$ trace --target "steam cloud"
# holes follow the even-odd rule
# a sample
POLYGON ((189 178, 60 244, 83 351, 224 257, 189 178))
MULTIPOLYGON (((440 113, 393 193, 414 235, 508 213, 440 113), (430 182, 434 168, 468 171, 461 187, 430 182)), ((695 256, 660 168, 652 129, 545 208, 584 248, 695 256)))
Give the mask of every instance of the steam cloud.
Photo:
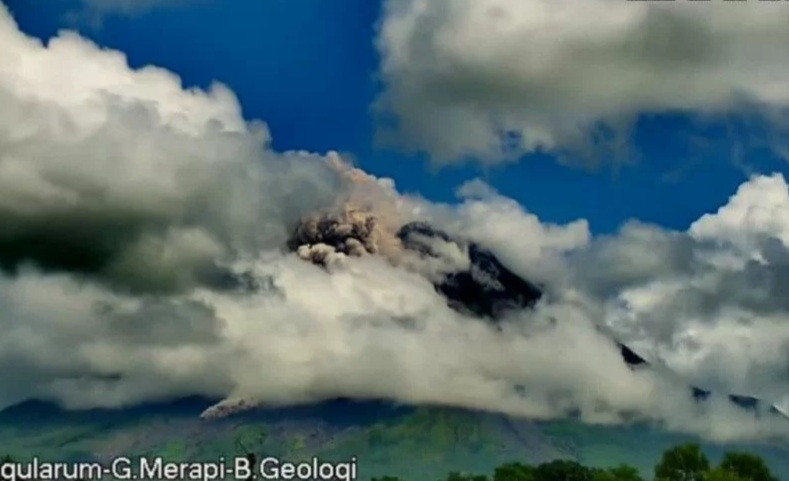
MULTIPOLYGON (((685 233, 632 223, 615 236, 592 239, 586 221, 551 226, 478 181, 462 187, 458 206, 439 205, 398 193, 393 183, 346 166, 337 155, 272 151, 264 124, 245 121, 233 93, 219 84, 208 91, 185 90, 173 74, 159 68, 130 69, 121 53, 101 49, 73 33, 65 33, 45 45, 23 35, 3 7, 0 17, 0 215, 0 404, 8 405, 30 397, 54 399, 69 407, 120 407, 143 401, 198 394, 251 403, 300 403, 341 396, 460 406, 539 418, 576 414, 588 422, 615 423, 638 419, 719 439, 748 439, 788 435, 786 427, 735 408, 722 396, 700 405, 686 395, 688 382, 722 392, 753 394, 777 403, 789 392, 784 269, 789 252, 789 189, 781 176, 757 177, 746 183, 719 212, 700 219, 685 233), (485 256, 487 247, 512 275, 544 285, 547 294, 501 311, 487 305, 464 311, 447 303, 451 288, 464 285, 463 271, 484 287, 485 273, 470 269, 485 256), (624 364, 618 347, 603 327, 653 362, 655 369, 632 369, 624 364), (482 321, 480 313, 493 310, 502 319, 498 325, 482 321), (447 238, 420 231, 418 220, 448 234, 447 238)), ((489 293, 499 288, 489 279, 489 293)))

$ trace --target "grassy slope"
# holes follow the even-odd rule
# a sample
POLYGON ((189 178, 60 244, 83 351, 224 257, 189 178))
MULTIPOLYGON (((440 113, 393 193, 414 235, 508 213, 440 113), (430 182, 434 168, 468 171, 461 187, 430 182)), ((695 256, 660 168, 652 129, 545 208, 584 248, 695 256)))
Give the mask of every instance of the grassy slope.
MULTIPOLYGON (((434 481, 450 470, 489 473, 495 466, 508 461, 539 462, 562 457, 575 458, 587 464, 603 466, 626 462, 637 466, 648 473, 665 448, 692 439, 641 427, 615 427, 587 426, 571 421, 541 423, 511 420, 504 417, 443 408, 402 409, 395 411, 367 407, 361 404, 337 405, 326 411, 306 409, 249 414, 218 422, 198 420, 199 409, 191 407, 161 412, 153 409, 115 413, 61 413, 43 417, 21 413, 0 417, 0 447, 16 456, 26 458, 34 455, 50 459, 108 459, 114 456, 159 455, 172 460, 213 459, 241 454, 238 441, 248 449, 295 460, 317 455, 325 458, 345 460, 354 455, 358 458, 363 479, 384 474, 400 475, 412 480, 434 481), (348 411, 341 416, 334 415, 340 410, 348 411)), ((757 450, 768 459, 778 475, 789 475, 789 447, 757 450)), ((707 446, 709 454, 716 459, 724 448, 707 446)))

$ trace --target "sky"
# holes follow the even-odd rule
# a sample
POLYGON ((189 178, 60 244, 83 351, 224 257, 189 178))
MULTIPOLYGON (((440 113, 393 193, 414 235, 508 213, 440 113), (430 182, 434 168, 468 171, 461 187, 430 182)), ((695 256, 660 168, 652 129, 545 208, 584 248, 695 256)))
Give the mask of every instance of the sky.
POLYGON ((591 171, 580 160, 570 169, 556 163, 554 154, 525 154, 521 162, 484 168, 472 162, 440 168, 431 165, 430 156, 382 146, 376 140, 377 120, 371 108, 383 87, 377 71, 381 56, 373 40, 381 17, 381 1, 341 0, 331 2, 260 0, 171 2, 157 8, 128 8, 129 2, 98 1, 86 4, 67 0, 7 0, 24 32, 45 39, 69 27, 104 46, 125 52, 132 66, 155 64, 179 74, 185 86, 206 86, 216 79, 228 85, 240 99, 245 119, 263 119, 271 129, 274 147, 280 150, 303 149, 318 152, 333 150, 351 153, 362 168, 376 175, 393 178, 403 192, 417 192, 436 201, 455 202, 454 192, 461 183, 481 175, 493 186, 551 222, 567 222, 580 218, 588 219, 594 232, 611 232, 632 217, 674 228, 686 228, 695 219, 721 204, 750 173, 786 172, 786 165, 779 155, 758 145, 752 133, 738 129, 742 118, 718 118, 709 124, 700 122, 687 113, 666 112, 661 109, 641 113, 632 141, 633 152, 626 167, 602 165, 591 171))
POLYGON ((3 0, 0 16, 0 323, 0 406, 32 397, 51 399, 71 408, 114 407, 195 394, 225 399, 226 405, 307 402, 340 396, 459 406, 536 418, 556 418, 575 411, 588 423, 619 423, 637 419, 719 440, 789 437, 788 426, 750 418, 721 399, 701 406, 688 399, 688 383, 721 392, 752 395, 789 407, 789 306, 784 299, 789 279, 789 188, 785 179, 789 113, 789 4, 781 2, 704 3, 549 0, 249 0, 3 0), (503 332, 481 319, 455 311, 431 286, 437 277, 469 266, 469 242, 489 248, 513 272, 545 287, 550 294, 534 308, 511 312, 503 332), (322 215, 345 227, 368 226, 337 245, 310 241, 287 249, 295 226, 316 226, 322 215), (435 258, 410 252, 397 242, 396 230, 412 221, 428 222, 455 240, 434 240, 435 258), (623 364, 614 339, 625 343, 657 367, 633 371, 623 364))

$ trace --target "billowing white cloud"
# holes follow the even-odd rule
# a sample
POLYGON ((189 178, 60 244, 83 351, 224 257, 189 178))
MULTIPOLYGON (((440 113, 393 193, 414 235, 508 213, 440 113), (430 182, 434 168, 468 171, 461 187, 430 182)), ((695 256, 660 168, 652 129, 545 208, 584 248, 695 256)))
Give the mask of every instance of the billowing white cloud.
POLYGON ((122 53, 102 50, 73 33, 62 33, 46 46, 20 33, 4 9, 0 14, 0 200, 0 266, 13 269, 30 260, 46 270, 68 270, 81 274, 98 275, 121 288, 143 291, 176 290, 198 281, 222 281, 221 259, 231 256, 256 254, 262 248, 281 245, 288 234, 287 222, 328 203, 341 188, 341 180, 325 159, 305 153, 275 153, 268 148, 269 137, 265 124, 245 122, 234 94, 218 83, 207 92, 183 89, 179 79, 170 72, 152 67, 131 71, 122 53))
POLYGON ((386 89, 378 104, 388 121, 384 133, 407 146, 431 153, 441 163, 470 157, 494 164, 540 149, 561 152, 620 154, 635 116, 642 113, 687 112, 702 114, 736 112, 742 108, 775 119, 789 104, 789 94, 784 87, 789 79, 789 31, 784 27, 789 21, 789 6, 784 2, 631 2, 618 0, 387 0, 377 43, 382 54, 381 74, 386 89))
MULTIPOLYGON (((717 215, 700 220, 687 234, 633 224, 611 239, 592 239, 586 221, 551 226, 478 181, 463 187, 461 206, 443 206, 399 195, 390 181, 371 179, 357 171, 337 169, 336 156, 272 152, 264 125, 245 121, 233 93, 218 85, 207 92, 184 89, 174 74, 154 68, 131 70, 120 53, 101 49, 74 34, 63 34, 45 46, 21 33, 5 10, 0 10, 0 211, 0 402, 4 405, 32 396, 56 399, 71 407, 120 406, 193 393, 282 404, 344 396, 454 405, 542 418, 576 412, 591 423, 643 419, 721 439, 787 435, 787 426, 757 421, 723 401, 699 405, 690 401, 685 380, 659 370, 629 370, 602 325, 693 380, 778 398, 786 392, 782 342, 787 338, 777 280, 786 245, 771 241, 782 229, 786 185, 781 178, 755 178, 717 215), (298 219, 347 201, 404 222, 418 218, 489 246, 518 274, 545 283, 550 295, 532 311, 512 312, 500 331, 480 319, 451 310, 418 267, 383 255, 345 256, 323 269, 282 250, 298 219), (720 240, 750 222, 762 227, 762 234, 734 243, 720 240), (768 349, 734 344, 744 336, 769 339, 768 349), (736 373, 730 380, 712 368, 723 355, 736 373), (673 289, 687 296, 683 303, 666 294, 673 289), (741 313, 752 313, 749 323, 741 322, 741 313), (771 189, 748 187, 764 181, 771 189)), ((465 252, 448 244, 440 247, 449 265, 463 265, 465 252)))
POLYGON ((741 186, 725 206, 716 213, 706 215, 691 225, 687 232, 668 232, 658 228, 632 223, 624 228, 617 236, 596 240, 590 249, 579 253, 573 265, 578 283, 606 306, 606 322, 621 339, 646 357, 666 364, 698 384, 718 390, 759 396, 779 402, 789 401, 789 306, 783 294, 789 285, 789 189, 782 175, 755 177, 741 186))
POLYGON ((478 182, 461 190, 463 194, 474 194, 452 212, 440 210, 431 217, 451 231, 464 234, 490 247, 509 268, 530 279, 544 283, 548 292, 564 297, 571 295, 585 299, 584 312, 593 323, 600 325, 653 363, 664 366, 698 386, 724 392, 762 397, 785 407, 789 404, 789 304, 784 299, 789 277, 789 188, 782 174, 756 176, 742 184, 730 200, 715 213, 704 215, 684 231, 674 231, 632 220, 614 235, 592 238, 584 220, 557 227, 545 223, 513 201, 502 197, 478 182))

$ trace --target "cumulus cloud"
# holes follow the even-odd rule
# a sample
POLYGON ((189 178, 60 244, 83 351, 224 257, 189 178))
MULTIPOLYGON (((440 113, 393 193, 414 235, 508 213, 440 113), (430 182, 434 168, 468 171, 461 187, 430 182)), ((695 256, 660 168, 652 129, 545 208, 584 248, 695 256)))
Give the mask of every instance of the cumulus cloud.
POLYGON ((286 222, 328 203, 341 190, 343 181, 323 158, 304 153, 275 153, 267 147, 269 139, 265 124, 245 122, 234 94, 218 83, 207 92, 183 89, 178 78, 168 71, 152 67, 131 71, 121 53, 102 50, 71 32, 62 34, 45 46, 21 34, 3 9, 0 20, 0 98, 4 107, 0 115, 0 268, 12 272, 28 262, 46 271, 64 271, 102 279, 116 287, 143 292, 172 291, 195 284, 226 281, 221 265, 223 258, 256 254, 258 250, 280 245, 288 235, 286 222))
POLYGON ((626 151, 628 132, 636 115, 643 113, 688 112, 702 115, 745 111, 767 120, 784 122, 789 97, 784 86, 789 78, 786 23, 789 19, 789 6, 779 2, 631 2, 616 0, 575 1, 571 0, 387 0, 377 43, 382 54, 381 76, 386 88, 377 105, 385 122, 384 137, 432 154, 442 163, 470 157, 495 164, 538 150, 619 156, 626 151))
POLYGON ((461 189, 467 200, 451 213, 434 213, 433 218, 455 233, 461 232, 490 247, 507 266, 524 277, 546 284, 548 291, 563 295, 575 291, 587 301, 585 311, 589 318, 651 362, 669 369, 695 385, 717 391, 762 397, 787 408, 789 400, 789 307, 782 293, 786 290, 789 247, 789 187, 781 174, 754 177, 744 183, 717 212, 704 215, 684 231, 674 231, 636 221, 629 222, 613 235, 592 238, 586 222, 581 220, 561 226, 547 224, 510 199, 504 198, 477 181, 461 189))
POLYGON ((460 205, 455 222, 459 231, 464 231, 490 246, 513 270, 533 279, 539 279, 561 292, 576 290, 589 302, 587 313, 613 333, 615 337, 655 364, 662 365, 698 386, 714 390, 762 397, 785 406, 789 392, 789 307, 782 293, 786 290, 789 247, 789 187, 781 174, 756 176, 745 182, 717 212, 704 215, 684 231, 673 231, 633 220, 612 235, 592 238, 583 220, 563 226, 549 226, 511 200, 482 189, 484 195, 460 205))
POLYGON ((786 291, 789 247, 789 190, 783 175, 757 176, 743 185, 717 213, 705 215, 691 225, 687 232, 667 232, 653 226, 631 223, 615 236, 596 240, 589 249, 578 254, 573 265, 580 284, 606 306, 606 322, 622 340, 648 358, 661 361, 689 379, 715 389, 722 389, 786 402, 789 398, 789 322, 789 307, 782 293, 786 291))
MULTIPOLYGON (((460 406, 540 418, 575 415, 590 422, 648 421, 721 439, 786 436, 786 424, 759 421, 719 397, 700 405, 689 398, 686 380, 667 369, 630 369, 605 327, 691 380, 778 398, 785 393, 784 314, 777 282, 787 246, 781 240, 787 186, 781 177, 753 179, 718 213, 701 219, 686 233, 633 224, 612 238, 592 239, 586 221, 551 226, 479 181, 463 186, 460 206, 438 205, 398 194, 393 183, 345 166, 335 154, 279 153, 270 149, 265 125, 244 120, 234 95, 219 84, 206 92, 184 89, 175 75, 157 68, 130 69, 121 53, 101 49, 74 34, 63 34, 45 45, 22 34, 4 9, 0 9, 0 268, 0 403, 6 405, 30 397, 52 398, 70 407, 118 406, 191 394, 268 403, 306 402, 341 396, 460 406), (499 326, 452 308, 431 282, 435 272, 466 267, 468 252, 458 241, 427 242, 440 261, 435 265, 384 250, 394 226, 424 220, 456 237, 486 245, 515 273, 544 284, 550 294, 533 309, 511 311, 499 326), (298 226, 315 218, 344 219, 350 205, 379 225, 359 236, 372 242, 357 256, 347 254, 327 269, 286 250, 298 226), (715 359, 725 358, 736 372, 730 380, 713 369, 715 359), (729 234, 747 226, 757 234, 740 238, 729 234), (755 342, 769 337, 768 350, 755 342), (670 294, 684 290, 685 301, 670 294), (736 344, 749 335, 753 344, 736 344)), ((296 247, 313 245, 320 240, 310 230, 296 247)))

